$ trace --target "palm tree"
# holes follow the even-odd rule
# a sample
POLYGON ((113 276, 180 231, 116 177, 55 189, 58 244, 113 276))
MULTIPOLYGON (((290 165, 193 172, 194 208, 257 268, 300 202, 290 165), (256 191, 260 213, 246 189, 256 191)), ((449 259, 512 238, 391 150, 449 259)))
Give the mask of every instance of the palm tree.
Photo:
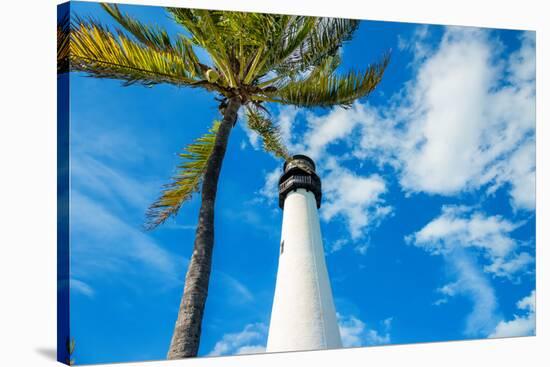
POLYGON ((275 103, 305 107, 350 106, 353 101, 370 93, 380 81, 389 60, 386 54, 378 64, 365 66, 364 71, 353 71, 342 74, 336 70, 340 62, 339 49, 358 27, 357 20, 190 9, 168 8, 168 12, 174 21, 183 27, 182 32, 172 39, 165 30, 157 26, 149 26, 120 11, 116 5, 101 4, 123 29, 117 29, 116 34, 97 21, 77 18, 72 24, 71 53, 71 70, 84 72, 93 77, 123 80, 123 85, 141 84, 147 86, 163 83, 208 90, 216 95, 222 119, 214 122, 209 131, 187 147, 180 156, 183 160, 171 182, 165 186, 160 196, 147 211, 147 229, 153 229, 177 213, 184 202, 200 189, 202 199, 193 250, 186 277, 183 295, 168 355, 169 359, 196 356, 200 341, 202 318, 208 290, 214 240, 214 209, 219 176, 229 137, 241 107, 245 110, 248 126, 262 137, 264 149, 285 160, 290 157, 282 142, 277 127, 270 119, 266 104, 275 103), (209 65, 200 60, 194 51, 199 48, 205 50, 210 57, 209 65))

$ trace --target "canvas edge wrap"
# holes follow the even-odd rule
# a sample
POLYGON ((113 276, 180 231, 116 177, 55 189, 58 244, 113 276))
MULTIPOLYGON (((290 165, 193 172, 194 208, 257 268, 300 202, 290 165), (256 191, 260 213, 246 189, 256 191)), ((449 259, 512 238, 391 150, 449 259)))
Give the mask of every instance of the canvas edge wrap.
MULTIPOLYGON (((70 184, 69 139, 70 97, 70 79, 69 72, 65 71, 57 74, 57 361, 68 365, 71 364, 68 343, 70 343, 70 259, 69 226, 70 184)), ((66 17, 70 17, 70 1, 57 5, 57 23, 66 17)))

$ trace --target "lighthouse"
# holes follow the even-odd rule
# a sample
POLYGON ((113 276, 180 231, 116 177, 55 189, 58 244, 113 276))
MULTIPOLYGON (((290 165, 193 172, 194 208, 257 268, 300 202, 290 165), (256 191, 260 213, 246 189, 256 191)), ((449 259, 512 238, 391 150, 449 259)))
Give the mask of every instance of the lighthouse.
POLYGON ((295 155, 284 164, 284 171, 279 181, 279 206, 283 211, 282 232, 280 245, 278 269, 266 351, 271 352, 328 349, 342 347, 331 287, 326 266, 321 233, 318 213, 321 203, 321 182, 315 170, 315 164, 312 159, 304 155, 295 155))

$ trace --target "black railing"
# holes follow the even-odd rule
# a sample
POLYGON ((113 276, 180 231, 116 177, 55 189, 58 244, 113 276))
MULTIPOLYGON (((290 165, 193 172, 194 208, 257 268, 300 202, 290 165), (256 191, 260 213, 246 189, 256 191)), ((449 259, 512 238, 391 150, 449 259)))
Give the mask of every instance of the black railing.
POLYGON ((321 183, 320 179, 316 176, 302 175, 294 174, 279 184, 279 204, 281 208, 283 208, 284 200, 289 192, 302 188, 312 192, 315 195, 318 209, 320 207, 321 197, 321 183))
POLYGON ((279 193, 283 192, 291 186, 296 183, 300 183, 313 185, 315 184, 311 176, 291 176, 285 181, 279 185, 279 193))

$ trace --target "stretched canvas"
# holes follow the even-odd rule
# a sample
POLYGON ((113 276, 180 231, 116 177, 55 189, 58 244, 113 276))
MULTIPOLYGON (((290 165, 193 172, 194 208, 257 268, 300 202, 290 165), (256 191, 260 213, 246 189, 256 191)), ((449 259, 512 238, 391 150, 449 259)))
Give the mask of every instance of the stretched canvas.
POLYGON ((535 31, 530 31, 285 15, 70 1, 58 6, 58 361, 72 365, 298 351, 535 335, 535 31))

